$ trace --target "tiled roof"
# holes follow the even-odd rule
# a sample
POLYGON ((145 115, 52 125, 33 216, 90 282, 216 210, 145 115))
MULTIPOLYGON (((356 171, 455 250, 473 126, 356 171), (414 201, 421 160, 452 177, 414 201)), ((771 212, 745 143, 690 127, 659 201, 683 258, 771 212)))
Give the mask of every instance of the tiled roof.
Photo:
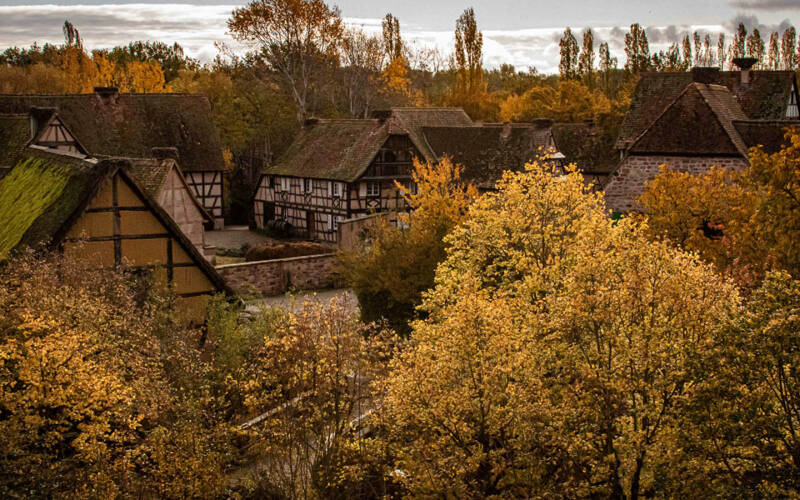
POLYGON ((629 151, 634 154, 740 155, 746 156, 748 148, 733 125, 733 120, 746 120, 747 117, 739 104, 730 91, 725 86, 690 83, 679 95, 634 142, 629 151))
POLYGON ((612 172, 619 162, 618 153, 614 148, 614 140, 608 136, 603 134, 599 127, 591 123, 555 123, 553 127, 553 136, 555 141, 556 149, 564 155, 567 162, 576 164, 583 173, 598 175, 606 175, 612 172))
MULTIPOLYGON (((724 86, 733 94, 748 119, 763 120, 777 120, 784 119, 795 77, 792 71, 750 71, 750 83, 742 84, 741 72, 736 71, 710 73, 712 81, 706 82, 724 86)), ((634 93, 630 107, 626 115, 616 143, 617 149, 627 149, 664 111, 668 105, 676 100, 684 90, 694 80, 691 72, 676 72, 674 73, 646 73, 641 76, 634 93)))
POLYGON ((550 121, 546 123, 505 125, 501 124, 487 124, 469 127, 424 127, 423 133, 427 143, 436 158, 448 157, 455 163, 463 166, 462 177, 483 187, 492 187, 501 176, 503 171, 509 170, 518 171, 523 169, 525 164, 535 160, 552 151, 553 145, 550 121))
POLYGON ((800 127, 800 121, 734 121, 733 124, 748 148, 755 147, 762 147, 768 153, 773 153, 779 151, 782 147, 788 143, 785 137, 786 129, 794 127, 800 127))
POLYGON ((181 181, 184 185, 193 202, 197 207, 207 222, 213 222, 213 218, 203 206, 196 197, 193 189, 189 188, 181 171, 180 167, 175 159, 169 158, 158 159, 154 158, 145 158, 141 159, 128 159, 127 171, 135 178, 140 187, 144 190, 152 197, 157 200, 160 192, 170 172, 175 169, 181 181))
POLYGON ((215 286, 229 294, 233 293, 216 271, 199 252, 175 222, 130 173, 131 161, 127 159, 112 158, 100 160, 88 160, 72 153, 52 152, 34 146, 25 150, 21 158, 10 174, 0 181, 0 261, 5 260, 16 248, 27 247, 35 248, 60 243, 90 200, 97 192, 102 183, 117 172, 130 182, 135 191, 143 198, 147 206, 215 286))
POLYGON ((16 164, 24 149, 31 138, 31 129, 30 120, 27 114, 0 114, 0 169, 9 168, 16 164))
POLYGON ((224 170, 224 163, 218 135, 213 123, 209 101, 205 96, 184 94, 116 94, 104 97, 97 94, 76 94, 72 95, 0 95, 0 113, 27 114, 34 108, 51 108, 57 110, 59 117, 91 155, 101 155, 135 157, 147 157, 153 147, 176 147, 179 151, 182 165, 186 171, 211 170, 224 170))
POLYGON ((274 165, 264 170, 266 174, 337 180, 351 183, 363 174, 388 137, 393 134, 407 134, 422 155, 429 160, 435 159, 422 134, 422 128, 429 126, 469 126, 474 124, 460 108, 393 108, 387 111, 376 112, 371 119, 311 120, 299 133, 288 149, 274 165))

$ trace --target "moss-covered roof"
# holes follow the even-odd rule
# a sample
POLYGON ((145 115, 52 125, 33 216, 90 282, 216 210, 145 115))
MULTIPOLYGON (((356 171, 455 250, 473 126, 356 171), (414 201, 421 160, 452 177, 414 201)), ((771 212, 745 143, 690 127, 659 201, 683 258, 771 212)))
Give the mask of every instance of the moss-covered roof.
POLYGON ((376 112, 371 119, 311 120, 299 133, 291 145, 275 165, 264 170, 264 174, 326 179, 353 182, 361 176, 390 135, 408 135, 415 147, 429 160, 435 160, 435 155, 426 142, 422 132, 424 127, 445 127, 472 126, 473 122, 461 108, 393 108, 389 110, 376 112))
POLYGON ((33 148, 25 150, 17 164, 6 177, 0 180, 0 261, 5 259, 12 250, 21 246, 38 247, 49 242, 62 228, 66 222, 89 196, 102 174, 102 167, 93 162, 84 160, 72 155, 51 153, 33 148))
POLYGON ((0 95, 0 113, 27 114, 34 108, 54 108, 64 123, 90 154, 132 157, 149 157, 153 147, 174 147, 178 149, 182 166, 186 171, 223 170, 224 164, 219 138, 212 119, 210 103, 205 96, 184 94, 116 94, 105 96, 97 94, 75 94, 71 95, 0 95))
POLYGON ((9 168, 16 164, 23 150, 31 138, 31 128, 29 118, 26 114, 0 114, 0 169, 9 168))
MULTIPOLYGON (((759 120, 777 120, 784 119, 795 79, 794 71, 750 71, 750 82, 743 85, 741 71, 706 71, 703 77, 704 83, 708 83, 725 86, 735 97, 748 119, 759 120)), ((633 95, 630 107, 626 115, 616 143, 618 149, 627 149, 643 133, 686 88, 695 78, 691 72, 671 72, 669 73, 645 73, 641 76, 633 95)))

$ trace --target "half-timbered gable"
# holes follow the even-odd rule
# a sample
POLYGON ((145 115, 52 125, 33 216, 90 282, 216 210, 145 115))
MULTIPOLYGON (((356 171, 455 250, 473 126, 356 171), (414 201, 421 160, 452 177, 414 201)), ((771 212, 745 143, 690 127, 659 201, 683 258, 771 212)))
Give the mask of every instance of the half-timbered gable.
MULTIPOLYGON (((98 88, 91 94, 53 95, 0 95, 0 113, 13 114, 28 114, 37 109, 43 114, 54 109, 60 123, 91 156, 148 157, 153 148, 175 148, 188 182, 205 208, 214 216, 217 225, 223 224, 223 181, 224 161, 218 135, 212 119, 210 104, 206 96, 183 94, 121 94, 114 88, 98 88)), ((43 139, 56 144, 63 142, 64 136, 60 135, 59 123, 53 123, 51 127, 47 127, 43 139)))
POLYGON ((131 161, 123 159, 90 160, 76 154, 51 152, 39 146, 33 146, 27 149, 16 166, 0 183, 0 262, 21 247, 61 247, 65 253, 80 252, 80 256, 99 268, 123 268, 141 272, 163 269, 169 282, 173 285, 187 319, 198 323, 204 321, 206 304, 213 293, 230 291, 211 265, 206 261, 172 218, 131 175, 131 161))
POLYGON ((213 222, 213 218, 197 199, 193 191, 188 185, 177 162, 170 158, 149 158, 145 159, 129 159, 130 166, 128 170, 142 188, 168 213, 198 250, 207 258, 213 257, 213 248, 206 249, 205 242, 205 225, 213 222))
POLYGON ((404 212, 409 210, 403 194, 416 192, 412 180, 414 159, 435 162, 448 155, 465 167, 465 177, 490 187, 505 169, 522 169, 526 163, 554 150, 551 121, 544 121, 533 124, 507 125, 492 124, 477 125, 459 108, 395 108, 376 112, 371 119, 351 120, 310 120, 281 159, 263 173, 255 199, 256 224, 260 227, 289 227, 295 234, 335 242, 338 221, 375 212, 404 212))

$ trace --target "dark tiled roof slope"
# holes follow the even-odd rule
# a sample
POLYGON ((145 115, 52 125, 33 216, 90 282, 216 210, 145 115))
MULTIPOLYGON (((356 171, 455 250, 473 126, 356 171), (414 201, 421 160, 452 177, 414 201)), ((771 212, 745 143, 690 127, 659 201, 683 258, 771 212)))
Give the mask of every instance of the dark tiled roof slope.
POLYGON ((22 114, 0 114, 0 168, 9 168, 16 164, 24 149, 31 138, 31 128, 29 116, 22 114))
POLYGON ((619 162, 618 153, 614 148, 614 138, 603 134, 600 128, 590 123, 555 123, 553 127, 553 133, 556 149, 564 155, 566 162, 576 164, 582 172, 589 174, 605 175, 611 173, 616 167, 619 162))
POLYGON ((517 124, 513 125, 491 124, 469 127, 424 127, 423 134, 436 158, 448 157, 455 163, 463 166, 462 177, 480 186, 491 187, 502 176, 502 172, 507 170, 518 171, 522 170, 526 164, 539 158, 551 151, 552 145, 550 124, 544 125, 517 124))
POLYGON ((468 127, 475 124, 461 108, 420 108, 398 107, 391 109, 390 128, 390 133, 407 133, 423 155, 433 161, 436 155, 427 146, 422 135, 423 127, 468 127))
POLYGON ((212 120, 210 104, 206 96, 183 94, 121 94, 104 98, 96 94, 77 94, 73 95, 0 95, 0 113, 27 114, 33 108, 55 108, 65 124, 90 154, 133 157, 147 157, 153 147, 176 147, 179 151, 181 163, 186 171, 211 170, 224 170, 224 163, 218 135, 212 120))
POLYGON ((785 136, 787 128, 800 127, 800 121, 734 121, 733 123, 736 129, 748 148, 757 147, 762 147, 768 153, 774 153, 780 150, 782 146, 787 144, 785 136))
MULTIPOLYGON (((734 94, 742 109, 749 119, 764 120, 784 119, 794 80, 794 73, 790 71, 751 71, 749 84, 743 85, 741 81, 741 72, 737 71, 718 72, 713 83, 725 86, 734 94)), ((643 73, 634 92, 630 107, 625 117, 616 144, 617 149, 626 149, 683 91, 694 80, 691 72, 677 72, 675 73, 643 73)))
POLYGON ((632 154, 677 154, 700 155, 747 155, 747 148, 733 125, 731 120, 742 120, 747 118, 736 100, 728 89, 722 86, 691 83, 684 90, 648 128, 638 137, 630 148, 632 154))

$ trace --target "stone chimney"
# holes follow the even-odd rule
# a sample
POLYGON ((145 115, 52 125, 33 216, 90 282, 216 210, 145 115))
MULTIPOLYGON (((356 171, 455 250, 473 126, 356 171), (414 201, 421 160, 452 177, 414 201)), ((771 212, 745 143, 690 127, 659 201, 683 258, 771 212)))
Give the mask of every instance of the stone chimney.
POLYGON ((379 120, 380 123, 383 123, 390 119, 392 115, 392 112, 389 108, 388 110, 374 110, 371 114, 371 118, 379 120))
POLYGON ((693 82, 700 83, 708 85, 712 84, 716 84, 719 80, 720 69, 716 67, 694 67, 691 69, 693 82))
POLYGON ((501 137, 504 141, 508 139, 511 135, 512 129, 512 124, 509 122, 505 122, 502 127, 501 136, 501 137))
POLYGON ((103 104, 117 104, 119 97, 119 92, 117 87, 95 87, 94 91, 103 104))
POLYGON ((179 150, 175 147, 152 147, 151 150, 151 154, 153 158, 161 160, 166 159, 172 159, 178 162, 179 158, 179 150))
POLYGON ((741 58, 733 58, 733 64, 740 68, 741 78, 741 85, 749 85, 751 78, 751 68, 758 62, 758 58, 746 57, 741 58))

